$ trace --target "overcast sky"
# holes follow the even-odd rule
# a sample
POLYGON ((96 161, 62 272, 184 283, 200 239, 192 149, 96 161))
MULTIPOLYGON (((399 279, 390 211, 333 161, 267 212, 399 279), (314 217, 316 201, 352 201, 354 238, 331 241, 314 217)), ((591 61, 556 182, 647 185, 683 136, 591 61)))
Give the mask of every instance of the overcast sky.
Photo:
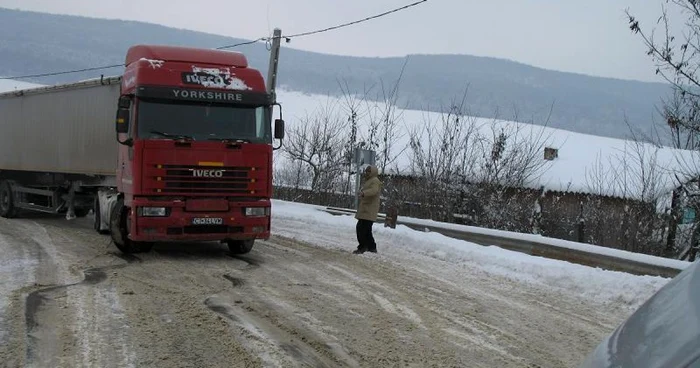
MULTIPOLYGON (((334 54, 368 56, 393 56, 419 53, 430 54, 441 53, 466 54, 504 58, 544 68, 600 76, 651 81, 661 81, 654 74, 654 67, 638 37, 630 33, 624 11, 627 8, 650 26, 660 14, 662 0, 429 0, 421 5, 376 20, 335 31, 293 40, 289 47, 334 54)), ((288 34, 321 28, 361 18, 414 2, 408 0, 139 0, 0 0, 0 7, 105 18, 135 20, 247 39, 268 36, 276 26, 288 34)))

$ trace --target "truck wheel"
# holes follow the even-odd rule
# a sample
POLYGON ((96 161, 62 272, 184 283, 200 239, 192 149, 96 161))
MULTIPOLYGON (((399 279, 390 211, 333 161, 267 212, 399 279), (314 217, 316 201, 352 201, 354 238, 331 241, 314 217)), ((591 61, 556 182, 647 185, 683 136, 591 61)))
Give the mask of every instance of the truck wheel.
POLYGON ((237 255, 249 253, 252 249, 254 244, 254 239, 247 240, 230 240, 226 242, 229 248, 229 251, 233 254, 237 254, 237 255))
POLYGON ((124 253, 128 254, 135 253, 146 252, 150 251, 154 244, 150 242, 137 242, 133 241, 128 238, 128 222, 129 208, 124 206, 123 200, 119 199, 111 211, 109 224, 111 236, 117 248, 124 253))
POLYGON ((98 234, 105 235, 109 234, 109 230, 102 230, 101 227, 102 223, 100 203, 99 204, 99 199, 96 195, 93 206, 94 218, 93 227, 98 234))
POLYGON ((6 181, 2 181, 0 184, 0 216, 7 218, 13 218, 17 216, 18 210, 14 204, 14 200, 12 190, 10 183, 6 181))

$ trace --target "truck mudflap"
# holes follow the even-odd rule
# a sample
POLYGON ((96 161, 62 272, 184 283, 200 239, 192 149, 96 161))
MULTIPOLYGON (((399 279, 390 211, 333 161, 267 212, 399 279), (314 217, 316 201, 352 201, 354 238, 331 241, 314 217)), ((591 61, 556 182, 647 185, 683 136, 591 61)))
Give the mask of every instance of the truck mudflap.
POLYGON ((109 227, 110 215, 118 199, 118 192, 111 188, 102 188, 97 193, 93 209, 94 215, 94 229, 99 233, 105 234, 109 232, 109 227))
POLYGON ((162 202, 134 199, 130 212, 131 230, 128 235, 131 240, 141 242, 168 241, 216 241, 270 239, 270 201, 242 202, 227 202, 226 209, 213 203, 210 210, 200 207, 195 210, 184 201, 162 202))

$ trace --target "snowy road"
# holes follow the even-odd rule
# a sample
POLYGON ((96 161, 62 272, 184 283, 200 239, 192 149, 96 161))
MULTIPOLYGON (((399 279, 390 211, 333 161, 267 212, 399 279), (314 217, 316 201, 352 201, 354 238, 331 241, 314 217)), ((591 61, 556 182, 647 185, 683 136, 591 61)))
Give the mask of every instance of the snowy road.
POLYGON ((214 243, 157 245, 151 253, 134 256, 121 256, 107 238, 93 233, 88 219, 70 223, 60 218, 41 216, 0 222, 0 366, 57 367, 259 367, 433 367, 573 367, 638 304, 665 283, 665 279, 627 275, 530 257, 514 256, 506 251, 480 247, 472 252, 456 251, 454 245, 436 245, 442 238, 405 229, 375 229, 381 254, 356 256, 349 254, 353 247, 352 219, 313 214, 308 208, 275 201, 274 233, 278 234, 267 242, 257 242, 250 255, 230 257, 223 246, 214 243))

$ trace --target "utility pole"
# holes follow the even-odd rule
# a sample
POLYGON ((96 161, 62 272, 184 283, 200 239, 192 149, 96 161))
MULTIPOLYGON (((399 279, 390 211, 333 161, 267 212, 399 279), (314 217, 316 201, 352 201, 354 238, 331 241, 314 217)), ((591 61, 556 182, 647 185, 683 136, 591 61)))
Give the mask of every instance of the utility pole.
POLYGON ((267 88, 269 94, 270 92, 272 99, 272 104, 276 103, 276 85, 279 59, 280 47, 282 32, 280 28, 275 28, 273 34, 271 42, 270 58, 269 62, 267 84, 267 88))

